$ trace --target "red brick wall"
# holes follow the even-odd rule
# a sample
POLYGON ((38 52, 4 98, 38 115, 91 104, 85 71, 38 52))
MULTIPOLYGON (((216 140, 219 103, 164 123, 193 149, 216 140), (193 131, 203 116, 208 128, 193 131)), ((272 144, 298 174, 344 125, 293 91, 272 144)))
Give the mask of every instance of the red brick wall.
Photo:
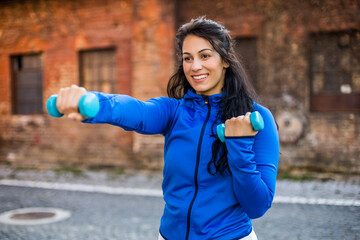
POLYGON ((354 29, 360 30, 360 9, 359 2, 334 0, 324 1, 269 0, 255 1, 222 1, 184 0, 179 4, 178 26, 195 17, 205 15, 222 23, 229 29, 233 37, 257 37, 257 51, 258 71, 258 92, 264 105, 268 107, 274 114, 280 126, 281 145, 280 168, 285 169, 299 168, 320 171, 360 173, 360 116, 359 112, 314 113, 310 111, 310 88, 308 50, 308 38, 311 33, 336 31, 354 29), (289 121, 291 126, 286 126, 285 121, 289 121))
MULTIPOLYGON (((153 97, 166 96, 166 87, 169 77, 173 74, 174 68, 174 38, 175 34, 174 5, 173 1, 169 0, 138 0, 134 2, 133 22, 132 67, 132 96, 143 101, 153 97)), ((133 152, 140 167, 159 169, 163 164, 163 145, 164 141, 163 136, 148 136, 135 133, 133 137, 133 152)))
MULTIPOLYGON (((65 119, 55 119, 46 115, 11 115, 10 56, 16 54, 42 53, 44 92, 44 110, 48 96, 58 92, 60 88, 79 83, 78 53, 80 50, 97 49, 112 47, 116 48, 116 74, 118 93, 129 94, 142 99, 147 99, 154 96, 164 95, 166 79, 172 70, 173 49, 172 40, 174 29, 172 17, 172 1, 112 0, 106 2, 93 0, 81 1, 71 1, 55 0, 53 1, 1 1, 0 6, 0 83, 0 162, 25 165, 60 163, 86 165, 123 165, 138 166, 133 150, 133 144, 142 147, 141 138, 134 138, 133 134, 112 126, 100 125, 95 126, 75 123, 65 119)), ((150 157, 155 154, 159 160, 159 147, 150 157)))
POLYGON ((281 146, 280 169, 307 169, 321 171, 360 173, 360 141, 359 132, 360 114, 356 112, 315 113, 310 111, 309 46, 309 35, 314 32, 360 29, 360 14, 358 2, 352 0, 306 1, 265 0, 255 1, 217 0, 213 1, 197 0, 139 0, 79 1, 62 0, 40 1, 0 1, 0 162, 30 165, 56 163, 96 165, 122 165, 152 168, 160 168, 162 164, 162 138, 158 136, 143 136, 127 132, 111 126, 96 126, 80 124, 65 120, 53 119, 46 115, 17 116, 11 114, 11 98, 10 55, 42 52, 44 83, 44 108, 48 97, 61 87, 79 83, 78 51, 82 50, 112 47, 116 47, 118 93, 129 94, 143 100, 153 97, 165 95, 166 83, 173 70, 174 60, 173 42, 176 28, 192 18, 204 15, 222 23, 230 30, 233 37, 256 37, 257 41, 258 85, 258 92, 262 103, 272 111, 280 126, 281 146))

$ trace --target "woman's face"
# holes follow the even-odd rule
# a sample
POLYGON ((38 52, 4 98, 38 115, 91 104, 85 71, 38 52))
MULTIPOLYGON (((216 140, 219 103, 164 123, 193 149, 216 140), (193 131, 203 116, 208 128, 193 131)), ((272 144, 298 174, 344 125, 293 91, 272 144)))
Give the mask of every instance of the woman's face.
POLYGON ((222 59, 220 55, 215 51, 209 41, 203 38, 193 35, 189 35, 184 39, 182 52, 183 52, 182 59, 183 57, 183 67, 184 73, 189 83, 196 92, 197 94, 206 95, 211 95, 221 93, 224 83, 226 68, 229 66, 222 59))

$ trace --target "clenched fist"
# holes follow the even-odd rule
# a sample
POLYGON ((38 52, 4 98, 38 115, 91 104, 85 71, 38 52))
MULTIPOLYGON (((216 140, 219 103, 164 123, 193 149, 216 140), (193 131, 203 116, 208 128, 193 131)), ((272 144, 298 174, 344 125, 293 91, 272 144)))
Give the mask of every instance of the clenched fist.
POLYGON ((257 131, 254 130, 251 123, 250 116, 251 112, 247 112, 245 115, 237 116, 239 117, 234 117, 225 121, 225 136, 228 137, 251 136, 257 135, 257 131))
POLYGON ((56 106, 58 109, 60 113, 64 114, 70 119, 80 121, 85 120, 85 116, 84 118, 79 112, 79 106, 78 108, 80 98, 87 93, 86 89, 85 88, 74 85, 70 86, 72 87, 61 88, 58 94, 58 96, 56 102, 56 106))

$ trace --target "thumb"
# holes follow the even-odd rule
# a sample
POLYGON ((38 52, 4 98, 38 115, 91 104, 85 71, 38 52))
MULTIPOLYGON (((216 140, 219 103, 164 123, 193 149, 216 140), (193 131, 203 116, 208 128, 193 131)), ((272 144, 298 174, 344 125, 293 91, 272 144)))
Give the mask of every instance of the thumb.
POLYGON ((79 113, 73 112, 74 113, 69 113, 67 116, 69 119, 77 121, 82 121, 86 119, 86 118, 79 113))

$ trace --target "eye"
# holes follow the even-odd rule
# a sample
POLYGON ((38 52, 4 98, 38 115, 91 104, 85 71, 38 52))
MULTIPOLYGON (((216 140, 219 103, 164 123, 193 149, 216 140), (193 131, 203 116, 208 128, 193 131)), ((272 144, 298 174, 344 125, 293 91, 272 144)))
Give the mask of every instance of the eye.
POLYGON ((191 57, 187 56, 185 57, 183 57, 183 61, 187 62, 191 61, 191 57))
POLYGON ((208 54, 202 54, 202 58, 205 59, 212 57, 208 54))

